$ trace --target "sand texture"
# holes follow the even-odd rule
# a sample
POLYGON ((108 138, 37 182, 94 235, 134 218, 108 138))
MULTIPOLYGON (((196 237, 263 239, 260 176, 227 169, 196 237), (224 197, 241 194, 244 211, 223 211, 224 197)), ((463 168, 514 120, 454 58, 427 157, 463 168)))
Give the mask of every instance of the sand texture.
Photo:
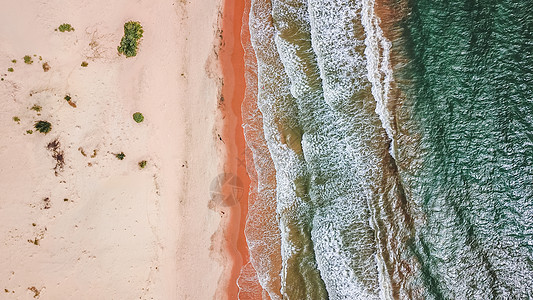
POLYGON ((212 182, 222 170, 225 153, 223 144, 218 137, 221 124, 218 107, 221 81, 218 60, 220 3, 216 1, 128 1, 74 1, 58 0, 54 1, 6 1, 0 11, 0 124, 1 131, 0 148, 0 190, 0 299, 224 299, 231 262, 224 250, 222 231, 230 215, 210 202, 212 182), (118 55, 117 48, 123 34, 123 24, 131 20, 140 22, 144 30, 137 56, 130 58, 118 55), (38 133, 32 126, 39 120, 50 121, 53 129, 47 134, 38 133), (69 32, 54 31, 61 23, 70 23, 76 30, 69 32), (131 115, 138 111, 146 117, 142 123, 136 123, 131 115), (34 63, 26 64, 22 58, 29 54, 34 63), (137 163, 147 160, 146 168, 141 169, 137 163), (125 159, 119 160, 114 154, 125 153, 125 159))

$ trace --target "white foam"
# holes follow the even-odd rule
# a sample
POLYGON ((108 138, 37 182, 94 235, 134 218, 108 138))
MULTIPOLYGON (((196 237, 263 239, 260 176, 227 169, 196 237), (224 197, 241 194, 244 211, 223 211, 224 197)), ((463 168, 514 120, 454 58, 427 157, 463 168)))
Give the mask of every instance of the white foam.
POLYGON ((372 93, 376 102, 376 112, 379 116, 383 127, 386 131, 391 141, 391 146, 390 153, 395 158, 396 149, 395 148, 395 133, 392 127, 393 117, 389 109, 391 84, 394 80, 392 66, 390 60, 390 50, 393 44, 387 39, 386 39, 380 26, 380 20, 374 10, 375 0, 362 0, 361 22, 365 29, 366 36, 365 41, 366 48, 365 55, 367 60, 368 78, 372 85, 372 93))

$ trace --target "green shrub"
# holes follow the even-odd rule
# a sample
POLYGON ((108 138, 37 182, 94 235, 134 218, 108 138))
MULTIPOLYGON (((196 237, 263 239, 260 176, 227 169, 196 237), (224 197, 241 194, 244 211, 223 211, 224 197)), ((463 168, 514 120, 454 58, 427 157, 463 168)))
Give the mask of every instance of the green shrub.
POLYGON ((14 59, 10 61, 13 63, 16 63, 17 61, 18 60, 14 59))
POLYGON ((46 134, 51 131, 52 126, 51 123, 50 123, 46 121, 37 121, 34 126, 36 130, 42 133, 46 134))
POLYGON ((11 67, 7 69, 9 73, 10 72, 14 72, 14 69, 11 67))
POLYGON ((137 112, 133 114, 133 118, 135 121, 135 122, 139 123, 143 122, 144 118, 144 117, 141 112, 137 112))
POLYGON ((124 24, 124 35, 121 40, 120 44, 117 48, 118 52, 127 56, 125 57, 133 57, 137 55, 138 42, 142 37, 144 32, 139 22, 130 21, 124 24))
POLYGON ((125 157, 125 155, 122 151, 121 153, 115 154, 116 158, 120 159, 118 160, 123 160, 125 157))
POLYGON ((143 160, 138 163, 138 164, 141 169, 145 168, 147 164, 147 161, 145 160, 143 160))
POLYGON ((27 130, 26 133, 28 134, 32 134, 33 132, 33 130, 27 130))
POLYGON ((32 56, 27 55, 25 57, 24 55, 24 59, 23 57, 25 63, 28 64, 32 64, 33 62, 32 58, 30 57, 32 56))
POLYGON ((20 122, 20 118, 17 116, 15 116, 11 119, 14 119, 12 120, 18 123, 20 122))
POLYGON ((89 64, 85 61, 84 60, 81 64, 82 67, 87 67, 88 65, 89 64))
POLYGON ((31 110, 33 110, 37 112, 39 112, 43 109, 42 108, 40 105, 34 104, 31 108, 31 110))
POLYGON ((58 28, 60 32, 63 32, 68 31, 66 32, 74 31, 74 29, 70 24, 64 23, 65 24, 61 24, 58 28))
POLYGON ((71 96, 67 95, 63 98, 67 101, 71 101, 72 97, 71 99, 71 96))

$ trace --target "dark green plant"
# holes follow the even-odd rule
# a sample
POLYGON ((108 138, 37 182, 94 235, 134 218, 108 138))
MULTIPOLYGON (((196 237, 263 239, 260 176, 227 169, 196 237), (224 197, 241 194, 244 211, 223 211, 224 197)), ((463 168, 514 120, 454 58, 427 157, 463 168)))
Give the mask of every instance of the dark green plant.
POLYGON ((26 133, 28 134, 32 134, 33 132, 33 130, 27 130, 26 133))
POLYGON ((85 61, 84 60, 81 64, 82 67, 87 67, 88 65, 89 64, 85 61))
POLYGON ((123 160, 125 158, 125 154, 122 152, 114 155, 120 160, 123 160))
POLYGON ((63 98, 67 101, 71 101, 72 97, 71 99, 71 96, 67 95, 63 98))
POLYGON ((147 164, 147 161, 145 160, 143 160, 138 163, 138 164, 141 169, 145 168, 147 164))
POLYGON ((40 112, 42 109, 42 107, 36 104, 34 104, 31 108, 31 110, 33 110, 37 112, 40 112))
POLYGON ((17 61, 18 60, 14 59, 10 61, 13 63, 16 63, 17 61))
POLYGON ((66 32, 74 31, 74 29, 70 24, 64 23, 65 24, 61 24, 58 28, 60 32, 63 32, 68 31, 66 32))
POLYGON ((25 57, 24 55, 24 59, 23 57, 25 63, 28 64, 32 64, 33 62, 32 58, 30 57, 32 56, 27 55, 25 57))
POLYGON ((18 123, 20 123, 20 118, 17 116, 15 116, 11 119, 14 119, 12 120, 18 123))
POLYGON ((135 121, 135 122, 139 123, 143 122, 144 118, 144 117, 141 112, 137 112, 133 114, 133 118, 135 121))
POLYGON ((125 57, 133 57, 137 55, 138 42, 143 36, 143 29, 139 22, 131 21, 124 24, 124 35, 121 40, 120 44, 117 48, 118 52, 127 56, 125 57))
POLYGON ((51 123, 50 123, 46 121, 37 121, 34 126, 36 130, 42 133, 46 134, 51 131, 52 127, 51 123))
POLYGON ((10 72, 14 72, 14 69, 11 67, 7 69, 9 73, 10 72))

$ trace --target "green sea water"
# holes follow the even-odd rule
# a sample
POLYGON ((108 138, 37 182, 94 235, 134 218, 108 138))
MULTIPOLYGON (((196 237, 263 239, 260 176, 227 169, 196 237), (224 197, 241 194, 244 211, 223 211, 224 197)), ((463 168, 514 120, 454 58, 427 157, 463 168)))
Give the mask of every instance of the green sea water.
MULTIPOLYGON (((533 1, 390 1, 379 4, 386 8, 402 7, 402 15, 394 15, 394 22, 381 21, 372 0, 252 0, 249 20, 252 49, 258 60, 252 71, 256 75, 257 114, 261 114, 262 133, 268 152, 254 146, 254 136, 246 135, 255 162, 271 160, 271 164, 256 164, 259 188, 275 184, 276 217, 269 220, 278 225, 281 236, 267 240, 249 233, 250 254, 260 282, 272 299, 533 299, 533 1), (280 263, 268 267, 273 255, 256 246, 270 243, 280 245, 280 263), (262 173, 275 174, 275 182, 260 179, 262 173)), ((249 225, 246 232, 261 232, 262 228, 249 225)), ((258 212, 249 211, 255 219, 262 217, 258 212)))
POLYGON ((427 289, 427 299, 530 299, 533 294, 533 1, 429 1, 419 0, 410 2, 410 15, 404 25, 406 29, 404 38, 408 46, 409 66, 402 76, 412 81, 412 86, 405 86, 409 97, 414 101, 414 118, 422 130, 421 151, 424 163, 413 189, 417 191, 415 201, 422 207, 427 222, 418 230, 411 249, 421 263, 423 284, 427 289))

